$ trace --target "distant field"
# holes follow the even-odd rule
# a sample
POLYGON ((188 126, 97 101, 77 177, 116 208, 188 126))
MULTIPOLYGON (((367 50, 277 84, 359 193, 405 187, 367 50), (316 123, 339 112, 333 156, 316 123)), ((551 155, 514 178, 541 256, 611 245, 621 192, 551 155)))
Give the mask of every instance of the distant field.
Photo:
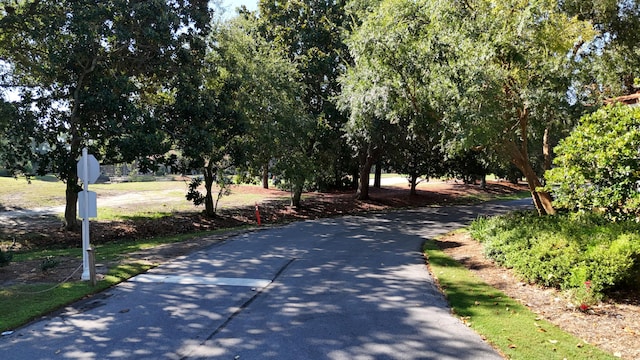
MULTIPOLYGON (((167 213, 179 211, 201 211, 203 207, 196 207, 190 202, 185 199, 187 184, 182 181, 154 181, 150 182, 134 182, 90 185, 89 189, 97 193, 99 213, 99 218, 111 218, 120 215, 134 215, 142 213, 167 213)), ((65 205, 65 184, 51 177, 34 179, 30 183, 22 178, 17 179, 4 177, 0 177, 0 208, 9 208, 30 209, 60 206, 65 205)), ((232 186, 232 195, 221 198, 219 208, 251 205, 265 198, 287 198, 289 193, 273 190, 266 192, 258 186, 244 185, 240 187, 232 186)))

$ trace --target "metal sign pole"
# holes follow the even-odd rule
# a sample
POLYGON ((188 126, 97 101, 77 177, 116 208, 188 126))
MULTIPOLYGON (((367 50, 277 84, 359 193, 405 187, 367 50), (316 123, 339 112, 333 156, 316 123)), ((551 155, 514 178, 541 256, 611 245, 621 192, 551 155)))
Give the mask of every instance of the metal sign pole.
POLYGON ((84 169, 83 170, 82 177, 84 197, 84 204, 79 205, 84 207, 82 225, 82 234, 83 256, 83 272, 80 280, 90 280, 90 268, 88 251, 90 242, 89 235, 89 205, 88 182, 89 176, 88 153, 86 146, 82 151, 82 160, 84 169))

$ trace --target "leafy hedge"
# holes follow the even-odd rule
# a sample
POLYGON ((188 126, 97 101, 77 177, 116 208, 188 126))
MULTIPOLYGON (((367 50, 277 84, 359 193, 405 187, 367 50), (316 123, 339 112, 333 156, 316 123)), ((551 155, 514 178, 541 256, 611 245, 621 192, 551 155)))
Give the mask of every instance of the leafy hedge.
POLYGON ((546 190, 551 191, 555 199, 553 203, 556 207, 589 212, 600 211, 613 220, 640 218, 640 108, 618 105, 603 108, 594 113, 581 118, 579 126, 554 149, 557 156, 554 160, 555 167, 544 174, 547 182, 546 190))
POLYGON ((601 298, 606 291, 618 286, 637 286, 640 282, 640 224, 633 222, 608 222, 603 215, 582 213, 564 214, 551 217, 540 217, 536 213, 523 211, 493 218, 480 218, 473 222, 470 228, 471 236, 483 243, 486 254, 502 266, 512 268, 527 281, 550 287, 587 293, 595 300, 601 298))

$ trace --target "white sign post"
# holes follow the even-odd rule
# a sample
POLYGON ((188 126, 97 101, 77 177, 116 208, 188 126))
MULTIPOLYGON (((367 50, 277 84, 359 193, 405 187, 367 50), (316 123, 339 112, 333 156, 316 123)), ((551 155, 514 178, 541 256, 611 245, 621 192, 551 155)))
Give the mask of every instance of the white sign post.
POLYGON ((97 206, 96 193, 88 191, 88 184, 93 183, 97 180, 100 174, 100 167, 96 158, 88 153, 87 147, 82 150, 82 157, 77 165, 77 174, 83 183, 83 191, 78 194, 78 202, 79 214, 82 219, 83 268, 81 280, 91 280, 91 275, 88 251, 90 247, 89 222, 89 217, 97 217, 97 206))

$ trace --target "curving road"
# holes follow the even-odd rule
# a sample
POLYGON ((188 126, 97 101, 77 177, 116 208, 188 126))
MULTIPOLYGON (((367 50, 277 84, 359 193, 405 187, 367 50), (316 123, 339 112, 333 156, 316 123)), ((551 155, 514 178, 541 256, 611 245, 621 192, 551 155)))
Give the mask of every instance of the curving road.
POLYGON ((499 355, 476 334, 451 315, 445 300, 434 284, 421 253, 421 246, 425 240, 462 226, 479 215, 505 212, 517 207, 530 206, 530 200, 468 206, 431 208, 302 222, 245 234, 161 266, 96 296, 0 338, 0 351, 3 359, 279 359, 500 359, 499 355))

